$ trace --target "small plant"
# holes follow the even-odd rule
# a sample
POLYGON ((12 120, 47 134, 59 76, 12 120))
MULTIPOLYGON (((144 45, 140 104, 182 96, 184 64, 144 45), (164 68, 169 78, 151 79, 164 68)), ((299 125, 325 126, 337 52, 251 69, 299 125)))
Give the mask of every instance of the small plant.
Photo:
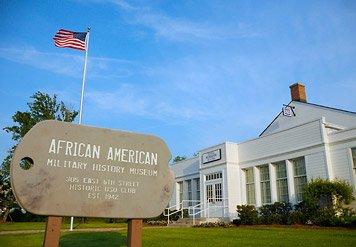
POLYGON ((152 221, 147 221, 146 223, 147 225, 156 226, 165 226, 167 225, 167 221, 161 220, 155 220, 157 221, 150 220, 152 221))
POLYGON ((198 225, 194 225, 194 227, 198 227, 209 228, 219 227, 226 228, 233 227, 234 225, 230 223, 226 223, 221 221, 217 222, 208 222, 202 223, 198 225))

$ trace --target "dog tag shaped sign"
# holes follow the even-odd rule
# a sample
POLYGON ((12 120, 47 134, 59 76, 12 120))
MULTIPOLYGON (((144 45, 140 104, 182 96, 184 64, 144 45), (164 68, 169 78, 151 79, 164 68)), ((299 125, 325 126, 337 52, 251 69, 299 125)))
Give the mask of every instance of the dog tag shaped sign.
POLYGON ((154 136, 92 127, 51 120, 37 123, 25 136, 16 149, 11 164, 11 182, 16 199, 23 208, 32 213, 42 215, 123 218, 146 218, 158 216, 167 205, 171 197, 173 182, 173 175, 169 169, 168 164, 171 157, 170 151, 163 140, 154 136))

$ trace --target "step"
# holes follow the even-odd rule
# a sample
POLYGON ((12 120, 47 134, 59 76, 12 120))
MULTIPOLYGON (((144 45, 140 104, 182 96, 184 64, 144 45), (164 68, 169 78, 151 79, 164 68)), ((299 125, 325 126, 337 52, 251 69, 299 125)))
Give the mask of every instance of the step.
MULTIPOLYGON (((169 226, 176 227, 188 227, 193 226, 193 219, 191 218, 181 218, 169 224, 169 226)), ((210 222, 213 223, 218 222, 222 222, 229 223, 230 221, 231 220, 227 217, 228 218, 207 218, 203 217, 205 218, 196 218, 195 221, 195 225, 198 225, 202 223, 206 223, 210 222)))
MULTIPOLYGON (((169 226, 176 227, 189 227, 193 225, 193 219, 191 218, 181 218, 169 224, 169 226)), ((205 217, 204 219, 202 218, 198 218, 196 219, 195 220, 195 224, 200 224, 200 223, 205 221, 205 217)))

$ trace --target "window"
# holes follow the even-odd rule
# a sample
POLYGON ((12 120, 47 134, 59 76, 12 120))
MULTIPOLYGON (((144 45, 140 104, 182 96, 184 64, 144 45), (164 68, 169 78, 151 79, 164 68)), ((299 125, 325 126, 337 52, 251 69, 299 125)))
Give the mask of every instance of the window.
POLYGON ((179 181, 181 182, 178 182, 178 192, 179 194, 178 193, 179 197, 179 202, 182 202, 183 200, 183 181, 179 181))
POLYGON ((351 150, 352 154, 353 164, 353 169, 355 175, 356 173, 356 148, 352 148, 351 150))
POLYGON ((215 200, 218 201, 222 201, 222 185, 221 183, 217 183, 216 185, 215 183, 215 200))
POLYGON ((222 200, 222 183, 217 183, 215 184, 210 184, 206 186, 206 198, 208 202, 213 202, 213 203, 217 202, 221 202, 222 200))
POLYGON ((213 197, 213 185, 207 185, 206 187, 206 191, 207 195, 206 193, 207 198, 206 198, 208 202, 213 202, 214 198, 213 197))
POLYGON ((192 187, 191 180, 187 180, 188 194, 188 202, 189 206, 192 206, 192 187))
POLYGON ((195 178, 196 188, 196 200, 199 200, 200 202, 200 180, 198 177, 196 180, 195 178))
POLYGON ((303 197, 303 193, 304 187, 307 183, 306 169, 305 165, 305 161, 304 157, 298 157, 300 158, 292 159, 291 161, 293 165, 294 173, 294 177, 295 191, 296 197, 298 202, 302 201, 303 197))
POLYGON ((265 165, 260 167, 260 176, 261 190, 261 194, 262 204, 266 204, 271 203, 271 194, 270 185, 269 166, 267 165, 265 165))
POLYGON ((274 164, 276 173, 276 177, 277 193, 278 201, 281 202, 289 202, 288 188, 287 175, 286 165, 285 161, 281 161, 274 164))
POLYGON ((214 173, 208 174, 206 176, 206 181, 218 179, 221 179, 222 177, 222 172, 216 172, 218 173, 214 173))
POLYGON ((252 205, 256 204, 255 203, 255 192, 254 177, 253 168, 251 168, 246 170, 245 169, 246 185, 246 196, 247 204, 252 205))

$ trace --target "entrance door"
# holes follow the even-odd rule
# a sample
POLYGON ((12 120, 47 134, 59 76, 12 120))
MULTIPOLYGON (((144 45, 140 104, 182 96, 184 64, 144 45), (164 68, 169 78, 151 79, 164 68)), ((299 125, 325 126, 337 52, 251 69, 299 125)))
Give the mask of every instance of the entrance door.
POLYGON ((206 217, 212 218, 216 218, 223 217, 224 208, 224 204, 222 196, 222 182, 213 182, 215 183, 210 183, 206 185, 206 195, 207 207, 209 207, 209 211, 208 209, 206 217))

